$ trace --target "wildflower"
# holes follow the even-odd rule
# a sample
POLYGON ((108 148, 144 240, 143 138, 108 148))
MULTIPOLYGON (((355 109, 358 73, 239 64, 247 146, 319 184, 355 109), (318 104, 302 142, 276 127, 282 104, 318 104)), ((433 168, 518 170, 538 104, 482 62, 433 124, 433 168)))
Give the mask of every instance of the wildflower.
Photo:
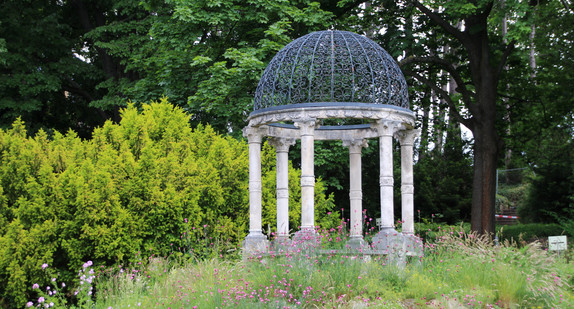
POLYGON ((34 285, 33 283, 32 289, 38 289, 39 288, 39 284, 35 283, 34 285))
POLYGON ((45 301, 44 297, 40 297, 38 300, 38 303, 43 303, 45 301))
POLYGON ((49 306, 52 307, 54 306, 54 303, 52 302, 50 302, 49 306))
POLYGON ((32 307, 33 305, 33 303, 32 302, 28 302, 26 305, 26 307, 32 307))
POLYGON ((47 263, 43 263, 45 264, 41 264, 43 265, 41 266, 43 270, 48 267, 48 264, 47 263))

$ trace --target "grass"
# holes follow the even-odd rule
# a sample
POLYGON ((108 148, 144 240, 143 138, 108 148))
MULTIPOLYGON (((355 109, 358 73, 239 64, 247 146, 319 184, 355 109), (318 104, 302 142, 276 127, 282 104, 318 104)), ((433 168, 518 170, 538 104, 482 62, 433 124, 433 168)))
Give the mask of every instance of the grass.
POLYGON ((289 254, 274 256, 262 256, 247 260, 235 259, 188 260, 170 261, 163 259, 154 259, 142 270, 109 275, 99 281, 96 308, 214 308, 218 307, 251 308, 350 308, 358 307, 393 308, 429 307, 434 308, 527 308, 574 307, 574 293, 571 286, 574 265, 542 249, 537 242, 519 249, 509 241, 495 247, 487 238, 452 230, 441 233, 436 242, 425 246, 425 257, 411 260, 403 269, 389 264, 385 258, 335 254, 327 255, 289 254))
MULTIPOLYGON (((437 234, 434 242, 425 244, 425 256, 411 259, 403 268, 380 256, 369 257, 336 253, 322 255, 284 252, 275 256, 260 256, 244 260, 237 255, 223 258, 199 259, 181 257, 163 258, 150 258, 146 263, 135 265, 131 270, 114 268, 97 271, 95 280, 96 296, 92 296, 94 308, 291 308, 525 308, 559 308, 574 307, 574 292, 572 288, 574 264, 543 249, 537 242, 521 247, 507 241, 495 246, 488 238, 450 228, 437 234)), ((323 249, 330 243, 318 241, 323 249)), ((321 234, 325 237, 337 238, 335 235, 321 234)), ((338 235, 343 241, 346 236, 338 235)))

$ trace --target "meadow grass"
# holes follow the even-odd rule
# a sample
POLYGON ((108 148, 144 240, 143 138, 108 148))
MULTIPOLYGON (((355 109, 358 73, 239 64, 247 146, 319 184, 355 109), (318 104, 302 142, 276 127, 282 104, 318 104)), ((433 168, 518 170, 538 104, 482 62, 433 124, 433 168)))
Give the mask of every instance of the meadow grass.
POLYGON ((538 242, 519 248, 510 242, 494 245, 488 238, 453 230, 441 232, 435 243, 425 244, 425 257, 412 258, 403 268, 392 264, 383 256, 366 257, 362 255, 291 253, 261 256, 243 260, 237 257, 232 259, 216 258, 207 260, 181 259, 152 259, 143 269, 102 276, 97 284, 96 308, 215 308, 222 307, 245 308, 426 308, 561 308, 574 307, 574 293, 570 284, 574 270, 574 265, 544 250, 538 242))
MULTIPOLYGON (((327 250, 345 248, 341 245, 348 235, 341 235, 341 231, 322 231, 316 245, 329 254, 313 254, 313 250, 288 251, 242 259, 238 250, 234 255, 203 258, 175 254, 170 257, 152 257, 134 265, 111 268, 84 267, 83 273, 94 273, 95 294, 84 292, 89 301, 83 303, 83 307, 102 308, 274 308, 552 308, 574 308, 574 292, 572 288, 574 264, 545 250, 536 242, 519 248, 514 243, 506 242, 496 245, 488 238, 450 228, 439 232, 433 242, 424 244, 424 257, 410 257, 406 265, 398 265, 384 256, 351 255, 347 251, 327 250), (341 240, 332 244, 328 238, 341 240)), ((43 304, 53 301, 48 294, 43 304)), ((92 291, 87 285, 82 291, 92 291)))

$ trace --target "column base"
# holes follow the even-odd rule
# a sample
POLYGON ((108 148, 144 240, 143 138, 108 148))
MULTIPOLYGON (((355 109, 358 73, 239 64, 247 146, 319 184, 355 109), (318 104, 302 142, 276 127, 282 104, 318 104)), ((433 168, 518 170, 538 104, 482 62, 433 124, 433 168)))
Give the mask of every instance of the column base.
POLYGON ((290 236, 277 236, 272 242, 272 254, 278 255, 285 254, 295 251, 293 249, 293 241, 288 237, 290 236))
POLYGON ((379 251, 384 254, 388 254, 392 248, 394 244, 393 243, 400 233, 395 230, 395 229, 391 227, 389 228, 384 228, 375 235, 372 239, 372 246, 374 250, 379 251))
POLYGON ((410 256, 416 257, 420 257, 424 256, 424 249, 423 242, 421 238, 416 236, 413 234, 403 234, 403 239, 404 249, 407 255, 410 256))
POLYGON ((303 249, 320 249, 321 243, 321 239, 320 235, 316 232, 314 228, 304 228, 294 234, 292 242, 292 247, 295 247, 303 249))
POLYGON ((266 236, 261 233, 257 234, 255 233, 247 235, 243 242, 243 257, 250 257, 262 254, 268 253, 270 245, 270 243, 266 236))
POLYGON ((347 242, 345 247, 353 251, 363 251, 363 249, 367 249, 369 248, 369 244, 364 240, 362 236, 357 236, 359 237, 351 237, 347 242))
POLYGON ((388 229, 380 232, 373 238, 373 249, 387 255, 387 260, 389 264, 402 268, 406 266, 408 257, 418 258, 423 255, 423 250, 421 238, 411 234, 405 234, 394 231, 394 229, 388 229))

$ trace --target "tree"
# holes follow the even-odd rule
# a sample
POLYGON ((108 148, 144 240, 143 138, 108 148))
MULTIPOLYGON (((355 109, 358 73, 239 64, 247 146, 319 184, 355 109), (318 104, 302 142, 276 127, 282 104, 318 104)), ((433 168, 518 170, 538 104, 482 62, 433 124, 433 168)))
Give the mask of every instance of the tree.
POLYGON ((526 208, 520 209, 520 216, 524 221, 545 222, 555 222, 557 218, 571 218, 571 213, 574 208, 574 189, 572 185, 574 144, 574 90, 571 86, 574 82, 574 76, 569 68, 574 66, 574 48, 570 39, 574 34, 574 27, 563 27, 574 23, 574 11, 567 1, 535 1, 533 12, 535 30, 527 50, 532 61, 526 66, 527 55, 522 55, 521 59, 511 59, 512 83, 519 86, 505 93, 509 103, 512 122, 507 144, 523 165, 528 164, 536 174, 532 182, 526 208), (531 69, 524 72, 525 66, 531 69), (518 64, 523 68, 520 72, 518 64))
POLYGON ((18 116, 32 125, 28 128, 35 132, 40 128, 65 131, 69 128, 74 128, 82 136, 87 137, 95 125, 104 122, 97 110, 88 106, 89 101, 97 94, 84 95, 93 91, 100 74, 94 66, 79 59, 74 52, 82 49, 81 32, 75 27, 68 9, 68 2, 26 0, 28 1, 3 1, 0 5, 0 127, 7 128, 18 116))
POLYGON ((442 14, 437 10, 432 10, 418 1, 412 1, 413 5, 421 12, 435 23, 452 38, 453 44, 462 46, 465 52, 464 67, 466 72, 462 72, 455 64, 442 58, 429 56, 419 57, 413 56, 402 61, 403 66, 415 63, 438 66, 450 74, 454 79, 457 85, 456 91, 462 94, 461 100, 469 115, 465 117, 460 107, 456 106, 452 98, 438 87, 423 77, 412 71, 410 75, 422 82, 427 83, 452 106, 452 116, 472 131, 474 139, 474 152, 471 222, 472 230, 482 233, 494 233, 495 229, 494 221, 496 177, 497 162, 502 143, 496 128, 497 114, 497 94, 500 77, 508 57, 514 48, 514 41, 507 44, 490 38, 488 19, 494 7, 494 1, 460 2, 452 1, 448 3, 442 3, 446 9, 442 14), (464 30, 461 30, 451 23, 452 17, 461 19, 464 23, 464 30), (466 73, 467 81, 463 79, 466 73))
MULTIPOLYGON (((371 1, 371 10, 363 10, 368 24, 383 23, 386 27, 375 36, 402 50, 400 65, 404 73, 433 92, 448 104, 451 117, 472 131, 474 139, 473 150, 472 212, 471 224, 473 230, 482 233, 494 233, 494 222, 496 171, 499 155, 503 145, 503 141, 499 133, 502 116, 497 110, 500 104, 498 93, 500 81, 505 72, 505 66, 509 57, 515 49, 516 41, 520 37, 508 35, 509 39, 506 43, 497 28, 500 15, 507 12, 515 13, 516 19, 522 22, 526 19, 525 8, 520 2, 514 2, 503 7, 492 1, 436 1, 432 2, 410 1, 371 1), (451 95, 442 88, 448 81, 445 76, 454 79, 456 92, 451 95)), ((511 33, 520 33, 522 23, 517 23, 519 29, 511 33)))
POLYGON ((117 10, 128 18, 94 28, 86 36, 93 41, 96 48, 104 50, 111 57, 118 60, 127 74, 100 86, 108 90, 103 99, 98 101, 98 106, 114 106, 127 99, 138 101, 150 101, 166 95, 175 105, 184 107, 192 116, 191 123, 210 123, 216 130, 239 135, 251 108, 253 97, 259 78, 265 67, 278 50, 294 38, 315 30, 326 28, 333 15, 321 9, 320 4, 306 0, 283 1, 239 0, 213 2, 207 1, 154 1, 150 0, 135 8, 126 5, 117 6, 117 10))

